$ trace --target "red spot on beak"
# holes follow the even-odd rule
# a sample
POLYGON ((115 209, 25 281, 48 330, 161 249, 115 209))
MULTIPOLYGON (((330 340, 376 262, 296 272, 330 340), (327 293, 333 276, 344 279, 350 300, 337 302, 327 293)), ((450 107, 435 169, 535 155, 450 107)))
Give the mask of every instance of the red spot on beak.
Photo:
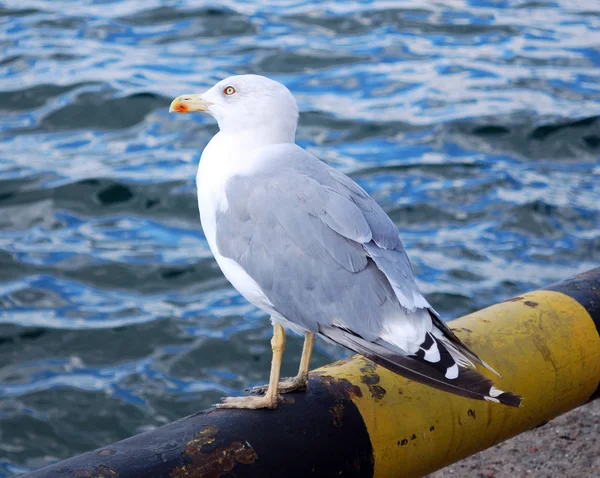
POLYGON ((187 104, 179 102, 177 102, 172 108, 172 110, 181 113, 186 113, 188 112, 188 108, 187 104))

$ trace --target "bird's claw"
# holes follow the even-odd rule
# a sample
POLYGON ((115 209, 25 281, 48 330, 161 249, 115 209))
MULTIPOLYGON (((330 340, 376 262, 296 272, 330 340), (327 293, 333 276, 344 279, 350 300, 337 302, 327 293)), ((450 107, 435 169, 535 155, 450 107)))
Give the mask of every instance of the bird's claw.
MULTIPOLYGON (((285 378, 280 382, 278 386, 278 393, 283 394, 290 393, 298 391, 305 391, 307 387, 306 381, 304 380, 298 379, 298 377, 288 377, 290 378, 285 378)), ((250 395, 253 396, 260 396, 265 394, 268 389, 268 385, 262 385, 260 386, 250 387, 244 390, 250 395)))
POLYGON ((262 396, 232 397, 226 397, 221 399, 221 403, 213 405, 217 408, 242 409, 260 409, 264 408, 273 409, 277 407, 279 401, 282 401, 282 397, 278 396, 274 399, 264 395, 262 396))

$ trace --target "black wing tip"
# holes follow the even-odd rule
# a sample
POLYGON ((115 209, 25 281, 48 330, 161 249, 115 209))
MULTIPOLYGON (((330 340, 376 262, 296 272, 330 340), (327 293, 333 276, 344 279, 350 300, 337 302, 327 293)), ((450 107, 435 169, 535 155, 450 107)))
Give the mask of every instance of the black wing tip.
POLYGON ((492 381, 479 373, 476 369, 460 367, 459 375, 454 379, 449 379, 433 364, 414 356, 403 355, 387 349, 376 343, 367 341, 358 335, 336 327, 326 329, 320 328, 319 332, 333 341, 350 349, 360 354, 394 373, 440 390, 471 399, 483 400, 513 407, 521 407, 522 398, 511 392, 506 392, 495 387, 492 381))
POLYGON ((511 392, 503 392, 498 395, 493 396, 489 395, 484 397, 485 400, 488 401, 512 407, 519 408, 522 406, 522 400, 523 400, 522 396, 515 394, 511 392))

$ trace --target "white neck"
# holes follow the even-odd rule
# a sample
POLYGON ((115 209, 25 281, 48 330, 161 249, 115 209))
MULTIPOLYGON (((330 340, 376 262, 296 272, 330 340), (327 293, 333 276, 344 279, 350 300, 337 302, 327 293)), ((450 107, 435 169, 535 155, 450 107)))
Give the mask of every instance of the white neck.
POLYGON ((291 143, 295 143, 295 125, 289 125, 279 124, 274 126, 268 125, 264 125, 243 129, 220 127, 219 133, 213 138, 209 144, 219 138, 219 142, 224 141, 232 145, 234 144, 241 148, 251 148, 270 145, 272 144, 291 143))
MULTIPOLYGON (((196 179, 199 199, 204 198, 203 203, 215 205, 215 201, 222 207, 226 207, 224 200, 224 188, 229 178, 236 175, 250 174, 261 166, 264 156, 259 154, 252 154, 255 150, 272 145, 286 143, 294 143, 294 137, 276 128, 271 129, 257 128, 234 134, 226 131, 221 131, 214 136, 205 148, 202 154, 196 179)), ((201 214, 203 206, 200 202, 201 214)))
MULTIPOLYGON (((294 134, 283 128, 272 128, 258 127, 239 132, 221 131, 214 136, 203 151, 198 172, 210 177, 210 182, 220 182, 235 174, 244 174, 256 169, 261 159, 260 155, 249 154, 254 150, 271 145, 289 143, 294 143, 294 134)), ((208 179, 198 177, 197 180, 208 179)))

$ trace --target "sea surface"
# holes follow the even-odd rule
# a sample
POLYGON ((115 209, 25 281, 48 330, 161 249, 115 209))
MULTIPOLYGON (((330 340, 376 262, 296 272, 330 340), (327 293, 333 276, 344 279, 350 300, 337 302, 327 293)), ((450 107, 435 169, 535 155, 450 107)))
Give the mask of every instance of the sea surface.
MULTIPOLYGON (((89 0, 0 0, 0 477, 12 476, 161 425, 214 404, 221 397, 267 380, 270 357, 268 318, 244 301, 222 276, 209 250, 198 219, 194 179, 201 151, 217 129, 211 117, 167 114, 170 100, 179 94, 201 92, 230 74, 261 73, 285 83, 297 97, 301 112, 297 143, 353 177, 379 201, 398 225, 424 294, 447 320, 599 265, 600 261, 600 3, 586 0, 293 1, 89 0)), ((300 355, 301 339, 289 338, 283 373, 293 375, 300 355)), ((347 352, 318 340, 315 366, 344 356, 347 352)))

